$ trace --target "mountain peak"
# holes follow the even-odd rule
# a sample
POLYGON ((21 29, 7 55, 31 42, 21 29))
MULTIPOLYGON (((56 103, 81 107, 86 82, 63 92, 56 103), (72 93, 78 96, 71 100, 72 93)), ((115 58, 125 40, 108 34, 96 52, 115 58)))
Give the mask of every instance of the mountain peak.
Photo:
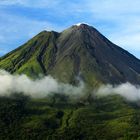
POLYGON ((84 23, 80 23, 74 24, 77 26, 91 26, 87 23, 82 22, 84 23))
POLYGON ((87 23, 83 23, 85 22, 81 23, 78 23, 72 26, 73 28, 74 26, 74 29, 82 30, 87 31, 93 31, 91 32, 95 31, 94 32, 96 31, 97 33, 97 29, 95 28, 91 25, 87 23))

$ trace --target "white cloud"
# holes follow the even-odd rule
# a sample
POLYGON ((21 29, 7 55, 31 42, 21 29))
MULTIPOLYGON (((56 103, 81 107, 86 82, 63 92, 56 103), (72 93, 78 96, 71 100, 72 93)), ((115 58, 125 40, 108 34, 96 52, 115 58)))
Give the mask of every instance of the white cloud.
POLYGON ((8 95, 12 93, 23 93, 27 95, 29 95, 33 97, 38 97, 40 98, 45 97, 51 93, 53 94, 54 93, 63 94, 67 95, 72 98, 75 99, 84 95, 84 91, 85 87, 83 82, 81 80, 78 87, 69 84, 65 84, 57 81, 57 80, 50 76, 43 77, 42 79, 31 80, 30 78, 25 75, 12 75, 5 71, 1 70, 0 71, 0 95, 8 95))
POLYGON ((130 101, 139 101, 140 99, 140 87, 138 87, 129 83, 123 83, 125 84, 118 85, 114 87, 115 86, 110 85, 106 85, 102 86, 95 92, 97 94, 95 95, 101 96, 115 95, 114 94, 120 95, 130 101))
MULTIPOLYGON (((86 89, 84 82, 79 79, 79 84, 78 86, 74 86, 69 84, 65 84, 61 82, 58 82, 57 80, 50 76, 46 76, 40 79, 33 80, 23 74, 24 75, 12 75, 9 73, 3 70, 0 70, 0 96, 3 95, 9 95, 12 93, 24 93, 25 95, 29 95, 32 97, 39 98, 43 98, 51 94, 56 93, 66 95, 72 99, 77 100, 83 99, 85 97, 86 99, 86 95, 89 95, 89 90, 87 90, 86 89)), ((136 86, 129 83, 125 83, 118 85, 114 86, 110 85, 104 85, 100 87, 95 91, 92 94, 94 98, 96 94, 98 97, 102 97, 112 95, 119 95, 123 97, 129 101, 139 101, 140 99, 140 86, 136 86)))

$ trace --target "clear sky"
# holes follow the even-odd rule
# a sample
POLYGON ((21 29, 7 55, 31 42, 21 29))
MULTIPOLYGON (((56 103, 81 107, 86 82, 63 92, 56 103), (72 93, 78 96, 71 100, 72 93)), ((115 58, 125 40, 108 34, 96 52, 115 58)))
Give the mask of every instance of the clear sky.
POLYGON ((24 43, 32 37, 43 30, 52 30, 61 31, 66 28, 74 24, 81 22, 88 23, 96 28, 109 39, 116 44, 127 50, 133 54, 140 59, 140 0, 0 0, 0 56, 16 48, 24 43))

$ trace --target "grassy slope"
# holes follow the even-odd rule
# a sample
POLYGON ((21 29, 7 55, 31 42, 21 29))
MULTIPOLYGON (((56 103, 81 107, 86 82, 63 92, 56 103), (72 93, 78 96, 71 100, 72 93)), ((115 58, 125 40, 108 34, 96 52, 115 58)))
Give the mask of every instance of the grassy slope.
POLYGON ((45 74, 42 67, 41 66, 41 61, 43 61, 42 64, 43 62, 45 66, 44 67, 48 68, 50 63, 52 62, 51 53, 54 48, 54 45, 50 41, 53 37, 53 35, 51 35, 56 33, 43 31, 43 32, 40 33, 32 39, 22 46, 2 57, 1 56, 0 63, 0 68, 3 69, 4 69, 12 73, 15 73, 24 74, 24 73, 29 76, 34 77, 38 76, 40 74, 45 74), (43 54, 40 53, 43 52, 43 54), (43 56, 40 56, 41 55, 43 56))

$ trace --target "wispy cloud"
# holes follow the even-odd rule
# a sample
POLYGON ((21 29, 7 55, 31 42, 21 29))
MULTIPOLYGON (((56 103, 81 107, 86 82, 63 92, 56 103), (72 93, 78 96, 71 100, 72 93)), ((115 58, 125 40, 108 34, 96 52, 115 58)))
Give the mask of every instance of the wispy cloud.
POLYGON ((48 96, 50 94, 56 93, 60 94, 64 94, 74 99, 79 99, 77 98, 81 97, 86 93, 82 91, 86 90, 85 89, 85 86, 83 82, 81 81, 79 81, 79 85, 78 86, 74 86, 69 84, 65 84, 57 81, 57 80, 50 76, 46 76, 41 79, 32 80, 28 77, 25 75, 12 75, 9 73, 3 70, 0 70, 0 96, 3 95, 8 95, 12 93, 23 93, 29 95, 33 97, 38 97, 40 98, 48 96))
MULTIPOLYGON (((109 39, 115 43, 132 52, 135 51, 139 51, 140 53, 140 19, 139 21, 140 15, 140 8, 139 10, 140 1, 138 0, 130 1, 132 0, 123 0, 125 1, 119 0, 118 1, 112 0, 105 0, 107 1, 99 0, 101 1, 94 0, 96 1, 89 0, 89 4, 88 2, 86 5, 89 10, 88 11, 92 13, 92 18, 94 18, 104 24, 105 22, 106 25, 105 27, 108 29, 100 29, 106 32, 105 33, 109 39), (106 24, 106 23, 110 23, 108 24, 106 24), (113 29, 112 27, 113 25, 113 29)), ((138 56, 139 58, 140 56, 140 55, 138 56)))
MULTIPOLYGON (((140 1, 138 0, 109 0, 80 0, 82 1, 76 0, 67 1, 63 0, 34 0, 36 1, 30 0, 0 0, 0 29, 2 34, 6 34, 9 39, 13 42, 16 39, 12 39, 13 37, 10 32, 17 31, 16 36, 18 37, 17 40, 22 37, 25 41, 31 34, 33 35, 43 29, 48 29, 61 30, 73 24, 81 22, 85 22, 90 24, 96 27, 112 41, 120 46, 121 46, 132 53, 136 55, 140 58, 140 45, 140 26, 139 28, 140 22, 140 7, 139 9, 140 1), (9 36, 7 30, 7 28, 9 30, 9 36), (3 16, 6 18, 1 18, 3 16)), ((0 43, 2 38, 0 36, 0 43)))
MULTIPOLYGON (((85 85, 84 82, 79 79, 79 84, 78 86, 74 86, 69 84, 61 83, 63 82, 58 82, 58 80, 50 76, 46 76, 41 79, 32 80, 30 78, 23 74, 24 75, 13 75, 3 70, 0 70, 0 96, 7 95, 11 95, 11 93, 23 93, 26 95, 30 95, 31 97, 38 98, 42 98, 46 97, 51 94, 51 95, 55 93, 56 94, 65 95, 71 99, 75 99, 74 100, 79 102, 81 98, 82 99, 86 99, 89 94, 87 94, 87 92, 89 93, 89 90, 87 90, 85 85)), ((99 97, 102 97, 110 95, 119 95, 128 100, 129 101, 140 101, 140 87, 138 86, 133 85, 129 83, 122 83, 122 84, 114 86, 110 85, 103 85, 97 89, 90 93, 92 98, 92 95, 95 99, 95 95, 99 97)))
POLYGON ((117 86, 107 85, 102 86, 94 93, 98 96, 102 96, 115 95, 120 95, 126 99, 130 101, 140 101, 140 87, 138 86, 133 85, 129 83, 122 83, 124 84, 116 85, 117 86))
POLYGON ((46 20, 47 21, 41 21, 30 19, 25 17, 15 16, 17 15, 12 15, 5 13, 4 13, 0 15, 0 45, 1 43, 0 47, 1 49, 0 54, 4 54, 9 51, 21 45, 31 38, 35 35, 44 30, 49 30, 47 31, 53 30, 53 28, 60 30, 56 25, 51 23, 46 20))
POLYGON ((58 0, 51 0, 53 1, 47 0, 34 0, 36 1, 30 0, 1 0, 0 3, 0 5, 19 5, 27 7, 38 8, 49 7, 57 5, 60 1, 58 0))
POLYGON ((7 5, 20 4, 22 3, 22 0, 11 0, 13 1, 9 0, 1 0, 0 3, 0 5, 7 5))

